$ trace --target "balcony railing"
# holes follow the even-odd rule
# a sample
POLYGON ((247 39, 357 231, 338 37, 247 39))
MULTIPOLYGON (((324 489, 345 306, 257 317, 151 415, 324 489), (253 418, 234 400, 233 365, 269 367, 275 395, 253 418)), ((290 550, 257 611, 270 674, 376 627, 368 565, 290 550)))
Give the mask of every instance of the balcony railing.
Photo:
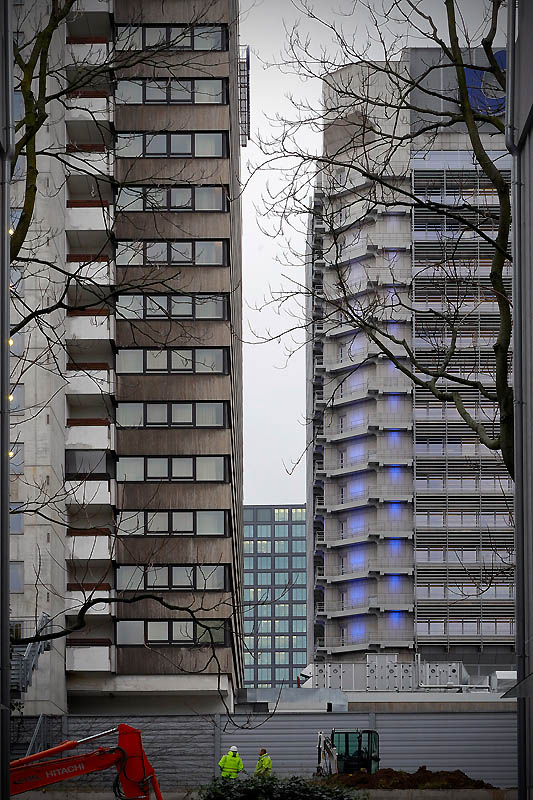
POLYGON ((352 613, 357 614, 369 609, 384 609, 391 608, 400 610, 402 606, 413 606, 414 602, 414 597, 412 591, 411 593, 399 594, 388 593, 373 595, 369 595, 367 598, 355 601, 346 600, 334 603, 330 602, 319 602, 315 603, 315 608, 318 613, 333 614, 352 613))
POLYGON ((315 639, 315 646, 319 649, 365 649, 370 646, 382 646, 384 647, 399 646, 409 647, 414 645, 414 634, 412 629, 405 629, 392 633, 368 632, 359 637, 355 638, 336 636, 315 639))
POLYGON ((326 563, 323 568, 325 576, 333 578, 340 578, 358 574, 372 572, 395 573, 395 571, 406 570, 411 571, 414 567, 414 562, 413 558, 401 558, 393 559, 384 557, 382 558, 372 559, 368 559, 359 563, 330 564, 326 563))
POLYGON ((400 525, 394 525, 388 520, 378 521, 353 530, 347 528, 341 529, 332 529, 326 526, 324 537, 327 543, 346 540, 363 540, 371 536, 381 536, 385 535, 391 538, 397 537, 402 538, 407 538, 412 537, 413 533, 412 527, 406 524, 400 525))

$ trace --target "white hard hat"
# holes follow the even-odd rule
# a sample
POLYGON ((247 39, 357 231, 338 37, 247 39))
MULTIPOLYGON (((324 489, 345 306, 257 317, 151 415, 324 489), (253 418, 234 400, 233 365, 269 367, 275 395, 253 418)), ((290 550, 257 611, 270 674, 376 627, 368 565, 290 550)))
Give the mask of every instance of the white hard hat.
POLYGON ((230 751, 237 752, 238 752, 238 748, 234 745, 230 747, 230 751))

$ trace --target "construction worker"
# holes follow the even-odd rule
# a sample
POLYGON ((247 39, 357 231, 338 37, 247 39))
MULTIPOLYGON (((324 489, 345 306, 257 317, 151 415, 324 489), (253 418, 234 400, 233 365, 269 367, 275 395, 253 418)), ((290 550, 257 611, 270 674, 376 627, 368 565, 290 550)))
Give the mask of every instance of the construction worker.
POLYGON ((272 767, 272 762, 267 752, 263 747, 259 751, 259 757, 256 768, 254 774, 255 777, 265 777, 270 775, 272 767))
POLYGON ((233 779, 236 779, 238 773, 243 770, 243 763, 240 757, 236 746, 231 746, 227 755, 222 756, 218 764, 221 769, 221 777, 233 779))

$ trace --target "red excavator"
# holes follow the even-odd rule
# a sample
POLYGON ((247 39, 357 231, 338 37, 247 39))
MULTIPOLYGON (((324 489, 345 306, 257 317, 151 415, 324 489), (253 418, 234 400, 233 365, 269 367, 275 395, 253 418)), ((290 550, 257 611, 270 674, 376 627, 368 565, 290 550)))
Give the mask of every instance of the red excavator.
POLYGON ((143 749, 140 731, 126 724, 119 724, 118 727, 78 740, 66 741, 54 747, 11 762, 10 769, 10 795, 14 796, 30 790, 37 789, 82 775, 115 767, 117 771, 113 784, 115 795, 122 800, 150 800, 150 789, 153 789, 155 800, 163 800, 155 773, 143 749), (72 750, 85 743, 118 731, 118 746, 111 748, 100 747, 92 752, 60 758, 54 758, 65 752, 72 750))

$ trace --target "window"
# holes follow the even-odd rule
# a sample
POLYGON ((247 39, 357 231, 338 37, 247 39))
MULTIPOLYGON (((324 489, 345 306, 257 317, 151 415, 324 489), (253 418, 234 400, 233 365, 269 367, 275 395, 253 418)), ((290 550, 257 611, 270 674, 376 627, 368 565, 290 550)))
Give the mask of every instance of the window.
POLYGON ((289 621, 287 620, 276 620, 275 623, 275 632, 279 634, 282 633, 289 633, 289 621))
POLYGON ((245 523, 253 523, 254 518, 253 509, 254 508, 244 508, 243 511, 243 519, 245 523))
MULTIPOLYGON (((223 266, 227 265, 227 253, 228 249, 226 240, 169 240, 167 241, 155 241, 133 242, 121 241, 117 243, 116 260, 117 266, 141 266, 145 264, 163 264, 168 266, 179 265, 223 266)), ((176 313, 183 311, 178 296, 167 295, 173 302, 166 306, 168 316, 190 316, 190 314, 176 313)), ((197 305, 204 306, 210 299, 221 300, 219 295, 198 296, 197 305)), ((148 305, 148 309, 144 306, 144 316, 149 317, 154 315, 149 313, 153 306, 148 305)), ((137 309, 134 315, 131 311, 129 315, 141 317, 137 309)), ((163 316, 159 309, 156 316, 163 316)))
POLYGON ((228 49, 228 34, 226 25, 202 24, 196 25, 145 25, 141 26, 125 25, 119 25, 116 29, 116 50, 141 50, 151 48, 159 48, 163 50, 197 50, 201 51, 212 50, 219 51, 228 49))
POLYGON ((288 508, 275 508, 274 511, 274 518, 276 522, 284 522, 288 521, 289 517, 289 512, 288 508))
POLYGON ((291 512, 291 517, 293 522, 298 521, 305 521, 306 517, 306 508, 293 508, 291 512))
POLYGON ((228 374, 228 355, 227 348, 205 348, 173 349, 169 348, 160 350, 138 349, 118 349, 116 356, 115 367, 117 374, 160 374, 195 373, 228 374))
POLYGON ((288 603, 275 603, 275 617, 289 617, 289 607, 288 603))
POLYGON ((276 569, 288 569, 288 557, 276 557, 275 560, 275 565, 276 569))
POLYGON ((306 620, 293 620, 292 627, 293 632, 297 633, 300 632, 305 633, 307 630, 306 620))
MULTIPOLYGON (((174 133, 121 133, 117 135, 115 145, 115 157, 120 158, 227 158, 229 154, 227 133, 223 131, 210 131, 208 132, 174 133)), ((170 189, 145 189, 141 194, 139 190, 131 194, 128 189, 121 190, 118 210, 123 211, 228 211, 226 190, 219 187, 217 191, 210 187, 195 188, 174 187, 170 189)))
POLYGON ((21 91, 15 91, 13 94, 13 119, 15 123, 16 123, 24 119, 25 114, 24 101, 23 96, 21 91))
POLYGON ((255 577, 255 581, 258 586, 270 586, 272 582, 271 576, 271 572, 258 572, 255 577))
POLYGON ((289 576, 288 572, 274 572, 275 581, 276 586, 287 586, 289 583, 289 576))
POLYGON ((261 618, 270 618, 272 614, 271 605, 269 604, 262 603, 257 606, 257 616, 261 618))
POLYGON ((292 655, 292 659, 294 664, 307 665, 307 654, 304 650, 303 652, 298 651, 294 651, 292 655))
POLYGON ((254 671, 253 667, 245 667, 244 672, 244 677, 245 681, 251 684, 254 680, 254 671))
POLYGON ((284 538, 288 537, 288 525, 275 525, 274 528, 275 533, 275 537, 284 538))
POLYGON ((271 541, 269 540, 257 540, 257 553, 270 553, 271 551, 271 541))
POLYGON ((300 616, 305 617, 306 615, 306 604, 293 604, 292 611, 293 616, 297 617, 300 616))
POLYGON ((116 590, 139 591, 157 589, 187 590, 194 589, 205 591, 220 591, 225 589, 225 579, 226 569, 224 565, 166 565, 145 567, 134 565, 121 565, 116 568, 116 590))
POLYGON ((306 526, 304 525, 292 525, 292 536, 295 538, 305 538, 306 534, 306 526))
POLYGON ((258 522, 271 522, 272 518, 272 508, 257 508, 257 518, 258 522))
POLYGON ((10 503, 9 530, 10 534, 14 535, 17 534, 23 534, 24 531, 23 526, 24 517, 23 512, 18 509, 23 508, 22 504, 18 503, 10 503))
POLYGON ((116 477, 117 482, 154 481, 217 482, 226 482, 227 478, 226 461, 226 456, 155 457, 135 456, 117 458, 116 477))
POLYGON ((290 670, 287 668, 276 668, 275 670, 275 674, 276 680, 281 681, 289 681, 290 679, 290 670))
POLYGON ((263 650, 267 649, 271 649, 272 636, 257 636, 257 645, 258 649, 262 649, 263 650))
POLYGON ((289 649, 289 636, 285 636, 274 636, 274 645, 276 649, 289 649))
MULTIPOLYGON (((223 186, 174 186, 169 188, 164 186, 158 187, 124 187, 119 190, 115 205, 117 211, 124 212, 206 211, 215 211, 224 212, 228 211, 228 189, 223 186)), ((150 139, 147 146, 153 150, 152 154, 159 154, 166 150, 167 138, 164 136, 152 143, 150 139)), ((224 149, 224 140, 221 134, 215 134, 211 139, 211 150, 215 150, 217 155, 223 155, 224 149)), ((192 154, 192 142, 188 133, 181 141, 187 155, 192 154)), ((198 139, 200 149, 208 150, 206 138, 198 139)), ((120 156, 125 155, 121 150, 116 154, 120 156)), ((194 154, 201 155, 197 147, 194 154)), ((202 152, 203 156, 212 154, 202 152)), ((203 138, 209 134, 201 134, 203 138)))
POLYGON ((12 443, 8 452, 9 460, 9 470, 11 475, 24 475, 24 445, 21 443, 12 443))
POLYGON ((304 588, 293 588, 291 591, 292 599, 295 601, 305 601, 306 599, 306 589, 304 588))
MULTIPOLYGON (((253 553, 253 542, 251 541, 244 541, 244 545, 243 550, 244 553, 253 553)), ((253 563, 253 558, 252 561, 253 563)))
POLYGON ((11 386, 9 397, 9 411, 10 415, 23 415, 24 413, 25 402, 24 395, 24 384, 19 384, 15 386, 11 386))
POLYGON ((172 511, 134 511, 123 510, 117 518, 117 534, 122 535, 205 535, 224 536, 226 532, 226 522, 228 513, 222 510, 172 511))
POLYGON ((305 540, 301 540, 299 541, 293 541, 291 547, 292 552, 299 553, 305 553, 306 551, 306 542, 305 540))
POLYGON ((278 553, 288 553, 289 549, 289 544, 287 540, 279 540, 275 541, 275 552, 278 553))
POLYGON ((282 652, 276 652, 275 655, 275 663, 278 664, 289 664, 289 653, 286 651, 282 652))
POLYGON ((292 565, 293 569, 305 569, 306 567, 306 557, 304 556, 293 556, 292 561, 292 565))
POLYGON ((306 636, 302 636, 298 635, 299 636, 293 636, 292 639, 293 648, 305 648, 306 646, 306 636))
POLYGON ((116 636, 115 640, 117 645, 144 645, 145 641, 145 625, 143 620, 138 620, 134 621, 117 621, 116 626, 116 636))
POLYGON ((259 668, 258 671, 258 681, 271 681, 272 670, 269 668, 259 668))
POLYGON ((9 574, 10 586, 9 591, 12 593, 24 593, 24 561, 9 561, 9 574))
POLYGON ((121 295, 117 298, 115 310, 118 319, 194 319, 228 319, 228 304, 226 295, 168 295, 155 296, 147 295, 121 295))
POLYGON ((73 479, 86 479, 90 480, 110 478, 111 472, 110 453, 104 450, 65 450, 65 477, 73 479))
POLYGON ((244 560, 244 569, 247 570, 252 570, 254 567, 254 558, 252 557, 245 557, 244 560))
POLYGON ((116 422, 119 427, 226 427, 226 412, 225 403, 197 402, 199 403, 118 403, 116 410, 116 422))
POLYGON ((225 104, 227 100, 227 83, 225 79, 208 78, 184 79, 177 78, 163 79, 141 79, 117 81, 115 92, 115 103, 121 104, 225 104))
POLYGON ((258 569, 271 569, 271 562, 272 560, 270 556, 261 556, 263 557, 258 557, 257 561, 257 565, 258 569))

